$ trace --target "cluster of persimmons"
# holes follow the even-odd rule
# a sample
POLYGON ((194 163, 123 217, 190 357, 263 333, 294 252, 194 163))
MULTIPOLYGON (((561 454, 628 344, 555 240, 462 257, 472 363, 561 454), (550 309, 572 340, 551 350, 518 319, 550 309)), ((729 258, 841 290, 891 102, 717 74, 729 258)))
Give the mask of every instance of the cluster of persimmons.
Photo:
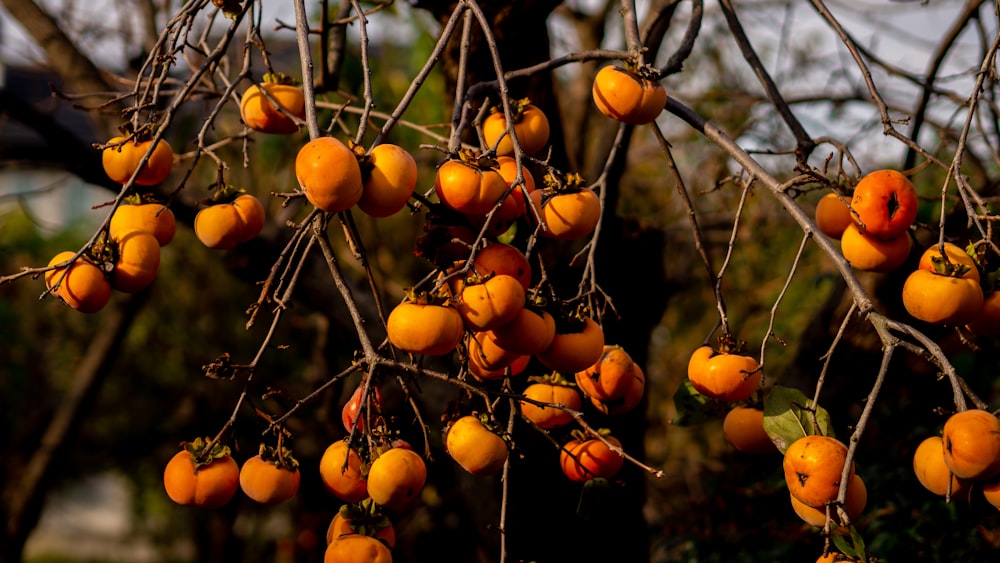
MULTIPOLYGON (((804 522, 819 528, 835 527, 858 519, 867 503, 867 489, 853 462, 847 467, 848 446, 834 437, 808 431, 796 436, 771 436, 765 424, 765 413, 753 396, 759 390, 762 373, 755 358, 741 353, 743 343, 726 334, 715 348, 705 344, 691 353, 687 376, 692 387, 703 396, 730 405, 722 424, 724 437, 738 451, 749 454, 781 454, 783 471, 793 510, 804 522), (846 481, 843 498, 840 494, 841 485, 846 481)), ((909 261, 914 242, 910 231, 917 217, 918 195, 911 181, 900 172, 885 169, 873 171, 862 178, 849 194, 828 193, 818 201, 814 221, 823 235, 840 240, 843 256, 855 270, 882 273, 893 272, 909 261)), ((994 289, 976 256, 975 247, 966 248, 944 240, 925 249, 900 290, 904 307, 911 316, 923 322, 965 330, 974 335, 989 337, 1000 334, 1000 292, 994 289)), ((975 488, 992 504, 1000 509, 1000 419, 983 409, 959 410, 947 420, 942 435, 928 437, 919 445, 913 460, 914 473, 921 484, 936 495, 963 498, 975 488)), ((839 553, 826 553, 817 562, 853 560, 839 553)))
MULTIPOLYGON (((486 149, 456 149, 436 167, 433 193, 416 194, 418 167, 411 153, 397 145, 382 142, 368 149, 328 134, 312 138, 299 149, 293 166, 302 196, 318 211, 335 214, 354 209, 375 218, 390 217, 407 207, 434 206, 459 218, 435 248, 416 245, 415 253, 428 257, 438 269, 425 288, 410 287, 385 320, 388 343, 413 358, 429 356, 457 358, 461 373, 480 383, 522 376, 524 389, 515 405, 525 420, 544 433, 563 428, 557 462, 568 479, 578 482, 614 478, 626 460, 620 441, 605 429, 569 428, 582 418, 584 404, 610 416, 631 411, 639 404, 645 390, 645 372, 622 347, 607 343, 600 322, 581 306, 570 306, 542 293, 524 249, 497 239, 516 221, 523 221, 543 237, 569 242, 592 236, 602 214, 601 198, 578 175, 549 169, 540 183, 515 155, 539 155, 547 146, 550 132, 547 116, 527 99, 511 101, 507 115, 499 105, 484 119, 479 132, 486 149), (524 373, 532 358, 549 373, 529 376, 524 373)), ((145 288, 157 273, 160 247, 172 240, 176 225, 168 202, 153 200, 144 188, 165 181, 176 158, 169 144, 148 127, 139 131, 128 128, 102 146, 105 169, 111 179, 134 187, 116 201, 107 233, 80 253, 65 252, 52 259, 45 277, 50 292, 75 309, 92 314, 105 306, 113 288, 132 293, 145 288)), ((391 438, 381 411, 381 390, 366 377, 342 410, 348 437, 330 444, 316 469, 330 493, 344 504, 328 527, 326 561, 390 561, 395 536, 390 518, 418 498, 428 473, 424 460, 406 441, 391 438)), ((297 494, 301 467, 279 437, 276 447, 262 444, 258 454, 238 464, 228 447, 218 439, 200 437, 183 445, 165 468, 163 480, 168 497, 180 505, 221 508, 239 492, 264 505, 285 502, 297 494)), ((258 198, 233 185, 218 183, 195 215, 194 234, 207 247, 227 251, 258 236, 265 223, 265 208, 258 198)), ((594 80, 593 101, 600 111, 617 121, 638 125, 650 123, 663 111, 667 92, 646 71, 611 64, 604 67, 594 80)), ((445 452, 472 475, 493 475, 505 467, 513 441, 487 411, 448 416, 443 431, 445 452)), ((241 94, 240 119, 250 131, 285 136, 300 131, 305 118, 304 90, 283 74, 269 73, 241 94)))
MULTIPOLYGON (((753 399, 761 384, 762 376, 760 364, 751 356, 742 353, 743 343, 728 335, 724 335, 717 346, 702 345, 693 352, 688 362, 688 380, 699 394, 730 406, 723 420, 723 434, 727 442, 741 453, 756 455, 782 454, 782 468, 792 509, 804 522, 818 528, 845 523, 838 510, 841 506, 849 522, 858 519, 867 503, 867 488, 852 462, 846 473, 848 446, 834 437, 820 434, 797 435, 781 450, 777 444, 784 444, 789 435, 774 441, 765 427, 765 411, 753 399), (846 478, 845 498, 839 499, 841 483, 846 478)), ((833 561, 833 555, 828 554, 819 561, 833 561)))
MULTIPOLYGON (((815 213, 816 226, 829 237, 840 240, 843 255, 856 270, 884 273, 895 271, 908 261, 914 243, 909 231, 917 216, 919 203, 917 191, 910 180, 898 171, 885 169, 871 172, 862 178, 855 187, 849 201, 839 193, 828 193, 818 202, 815 213)), ((901 290, 903 305, 909 314, 920 321, 943 326, 960 327, 975 335, 990 337, 1000 334, 1000 295, 982 274, 975 248, 964 248, 952 241, 942 240, 922 251, 916 269, 908 275, 901 290)))

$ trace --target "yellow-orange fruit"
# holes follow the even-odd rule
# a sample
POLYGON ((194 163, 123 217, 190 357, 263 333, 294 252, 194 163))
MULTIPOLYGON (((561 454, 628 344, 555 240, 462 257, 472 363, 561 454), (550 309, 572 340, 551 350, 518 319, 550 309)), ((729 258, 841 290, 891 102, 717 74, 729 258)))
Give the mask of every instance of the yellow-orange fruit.
MULTIPOLYGON (((832 437, 816 435, 808 435, 794 441, 786 450, 783 460, 783 469, 786 483, 791 494, 801 502, 811 507, 818 508, 837 498, 848 450, 846 445, 832 437)), ((854 475, 854 467, 852 463, 848 476, 854 475)))
POLYGON ((729 411, 723 420, 723 434, 728 443, 741 452, 749 454, 762 454, 775 453, 779 451, 766 432, 763 425, 764 414, 761 409, 749 407, 737 406, 729 411))
POLYGON ((972 409, 952 414, 945 423, 943 431, 944 461, 956 476, 963 479, 980 480, 988 479, 1000 473, 1000 420, 989 412, 978 409, 972 409))

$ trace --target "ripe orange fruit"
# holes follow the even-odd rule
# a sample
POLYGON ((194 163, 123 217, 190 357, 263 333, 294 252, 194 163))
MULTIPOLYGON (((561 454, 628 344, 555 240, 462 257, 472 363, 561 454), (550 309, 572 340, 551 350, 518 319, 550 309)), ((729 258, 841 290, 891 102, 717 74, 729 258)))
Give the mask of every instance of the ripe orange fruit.
MULTIPOLYGON (((563 405, 568 409, 579 411, 583 402, 578 391, 569 385, 540 382, 529 384, 522 393, 526 398, 552 405, 563 405)), ((552 406, 541 406, 521 400, 520 405, 522 415, 542 428, 549 429, 564 426, 572 422, 573 418, 572 414, 560 408, 552 406)))
POLYGON ((509 366, 513 367, 514 361, 523 361, 524 356, 501 348, 483 332, 472 332, 465 338, 468 355, 468 364, 471 372, 481 379, 499 379, 505 376, 505 369, 509 366))
POLYGON ((943 442, 944 460, 946 464, 956 476, 963 479, 978 480, 988 479, 1000 473, 1000 420, 990 412, 978 409, 972 409, 952 414, 945 423, 943 431, 943 442))
POLYGON ((493 240, 477 251, 472 268, 480 276, 485 278, 490 276, 504 274, 510 275, 518 279, 525 291, 530 290, 532 277, 532 269, 528 260, 522 251, 513 245, 493 240))
POLYGON ((688 362, 688 376, 691 383, 698 392, 710 398, 735 403, 749 398, 759 387, 762 376, 757 360, 751 356, 723 351, 717 352, 706 346, 697 348, 688 362))
MULTIPOLYGON (((544 112, 528 100, 524 99, 513 102, 511 107, 514 133, 522 150, 529 154, 535 154, 541 151, 547 143, 550 135, 550 125, 544 112)), ((495 107, 483 122, 483 136, 487 146, 492 147, 497 144, 496 152, 497 156, 514 155, 513 143, 507 134, 507 120, 501 108, 495 107)))
MULTIPOLYGON (((59 298, 72 308, 83 313, 94 313, 104 308, 110 300, 112 288, 101 269, 86 258, 82 256, 67 267, 55 268, 46 272, 44 276, 47 288, 52 289, 52 294, 59 298)), ((51 267, 71 259, 76 254, 71 251, 64 251, 57 254, 49 261, 48 266, 51 267)))
POLYGON ((928 490, 937 496, 947 496, 949 481, 951 482, 951 496, 956 496, 966 488, 966 482, 954 476, 944 460, 944 453, 943 438, 939 436, 929 436, 921 442, 914 453, 913 462, 914 472, 919 482, 928 490))
POLYGON ((940 274, 924 269, 918 269, 909 274, 902 287, 902 301, 907 312, 916 319, 933 324, 953 326, 961 326, 976 319, 983 309, 984 297, 980 284, 976 279, 940 274))
POLYGON ((357 204, 362 211, 370 216, 379 218, 391 216, 403 209, 415 190, 418 177, 418 169, 415 159, 409 152, 398 145, 383 143, 372 148, 366 159, 362 159, 363 193, 357 204))
POLYGON ((624 457, 611 449, 608 444, 621 448, 620 440, 612 436, 606 436, 607 443, 597 438, 592 438, 584 440, 572 440, 564 445, 560 452, 560 464, 564 474, 574 482, 583 482, 597 478, 611 479, 620 471, 624 464, 624 457))
POLYGON ((319 469, 321 478, 328 490, 339 499, 349 503, 360 502, 368 496, 367 483, 362 473, 362 460, 356 450, 348 445, 347 440, 339 440, 329 445, 320 460, 319 469))
POLYGON ((487 331, 487 337, 501 348, 514 353, 529 355, 534 355, 542 352, 550 346, 555 336, 556 328, 555 321, 551 314, 541 309, 536 309, 527 306, 522 308, 514 319, 503 325, 487 331))
MULTIPOLYGON (((832 437, 816 435, 808 435, 794 441, 786 450, 783 460, 783 469, 786 483, 791 494, 801 502, 815 508, 823 507, 827 503, 836 499, 838 494, 843 470, 848 450, 846 445, 832 437)), ((854 475, 853 463, 849 475, 854 475)))
MULTIPOLYGON (((853 522, 860 517, 867 503, 867 488, 860 475, 854 474, 848 484, 846 494, 844 507, 850 521, 853 522)), ((790 495, 791 504, 796 514, 805 522, 816 527, 823 527, 826 523, 826 506, 812 507, 798 500, 794 495, 790 495)), ((831 520, 835 523, 840 523, 839 513, 831 505, 830 512, 831 520)))
MULTIPOLYGON (((526 205, 525 193, 529 194, 536 189, 534 178, 526 166, 521 166, 521 172, 524 182, 513 188, 493 218, 501 224, 506 224, 525 214, 526 205)), ((517 178, 517 162, 512 156, 501 156, 496 159, 499 164, 499 171, 509 188, 514 184, 517 178)))
POLYGON ((855 187, 851 206, 855 213, 853 219, 860 232, 877 239, 888 240, 903 235, 916 219, 919 204, 916 190, 908 178, 895 170, 884 169, 874 171, 863 177, 855 187))
POLYGON ((723 420, 723 433, 726 440, 738 451, 749 454, 766 454, 779 452, 778 448, 772 441, 764 429, 763 422, 764 414, 761 409, 741 406, 736 406, 729 411, 723 420))
POLYGON ((314 139, 300 148, 295 161, 295 171, 297 180, 308 201, 322 211, 334 213, 344 212, 354 206, 363 196, 363 181, 360 165, 354 152, 338 139, 328 136, 314 139))
POLYGON ((125 233, 114 241, 117 252, 117 259, 112 270, 111 283, 114 289, 127 293, 135 293, 149 286, 156 277, 160 263, 160 245, 153 233, 146 231, 134 230, 125 233))
POLYGON ((475 331, 485 331, 498 328, 514 320, 525 306, 526 292, 520 282, 513 276, 502 274, 487 278, 477 283, 465 283, 454 306, 462 318, 466 327, 475 331))
POLYGON ((443 163, 436 172, 434 190, 442 204, 462 214, 475 216, 487 214, 498 204, 506 191, 507 184, 498 169, 460 159, 452 159, 443 163))
POLYGON ((815 221, 818 229, 832 239, 840 239, 847 226, 851 224, 853 221, 849 206, 835 193, 827 193, 818 201, 815 211, 815 221))
POLYGON ((239 467, 229 454, 229 447, 223 447, 216 449, 203 460, 196 463, 195 454, 186 448, 176 453, 166 465, 163 476, 164 487, 169 497, 177 504, 212 509, 221 507, 232 499, 239 486, 239 467))
POLYGON ((258 503, 272 505, 281 503, 290 499, 298 492, 300 481, 300 475, 297 464, 284 464, 277 459, 265 459, 261 453, 248 459, 240 469, 239 478, 240 487, 246 495, 258 503))
POLYGON ((129 231, 136 230, 151 232, 156 238, 160 246, 165 246, 173 240, 176 232, 176 219, 169 207, 160 203, 143 203, 139 204, 122 204, 117 208, 112 216, 109 226, 109 235, 115 240, 129 231))
POLYGON ((664 109, 667 98, 666 90, 660 83, 643 77, 638 74, 614 65, 607 65, 600 69, 595 77, 592 88, 592 97, 596 106, 601 113, 618 121, 634 125, 650 124, 664 109))
POLYGON ((390 549, 380 540, 370 536, 358 534, 350 534, 340 536, 329 543, 324 554, 324 563, 392 563, 392 557, 390 549))
POLYGON ((575 374, 575 381, 582 392, 589 397, 604 401, 612 401, 620 399, 627 393, 631 386, 634 378, 634 363, 630 355, 619 345, 611 345, 605 344, 600 358, 593 364, 575 374))
POLYGON ((506 441, 496 433, 485 426, 477 416, 465 415, 452 422, 445 430, 445 450, 463 469, 474 475, 487 475, 500 471, 507 460, 509 451, 506 441))
POLYGON ((602 327, 590 317, 586 317, 582 329, 578 332, 556 333, 550 345, 543 351, 536 354, 536 358, 549 369, 563 373, 575 373, 595 363, 600 357, 603 351, 604 343, 604 335, 602 327))
POLYGON ((602 209, 600 198, 593 190, 584 188, 559 192, 548 189, 538 189, 528 195, 538 209, 547 228, 540 231, 541 236, 558 240, 578 240, 593 233, 601 217, 602 209))
POLYGON ((384 452, 372 461, 368 475, 368 493, 373 502, 381 506, 394 510, 403 508, 419 495, 425 483, 427 474, 425 462, 422 457, 411 449, 399 447, 393 447, 384 452))
MULTIPOLYGON (((135 172, 144 156, 153 145, 151 138, 145 139, 134 138, 120 145, 104 149, 102 153, 102 165, 109 178, 120 184, 126 184, 135 172)), ((136 178, 135 185, 148 186, 157 184, 165 180, 173 167, 174 153, 166 141, 160 138, 145 165, 136 178)), ((126 137, 120 136, 109 139, 108 144, 115 144, 122 143, 126 137)))
POLYGON ((415 354, 436 355, 444 355, 453 351, 460 343, 465 330, 464 322, 457 310, 450 306, 427 303, 404 301, 394 307, 387 318, 387 332, 389 341, 399 349, 415 354))
POLYGON ((256 237, 261 231, 265 222, 265 210, 260 200, 251 194, 243 193, 231 201, 215 203, 199 210, 195 216, 194 227, 196 237, 208 248, 223 250, 229 250, 256 237))
POLYGON ((888 273, 900 267, 908 259, 912 246, 912 241, 908 234, 902 234, 896 237, 887 239, 880 239, 861 233, 856 224, 853 223, 846 228, 841 237, 841 250, 845 259, 857 270, 884 273, 888 273))
POLYGON ((243 94, 240 101, 240 113, 243 121, 250 129, 271 134, 290 134, 298 131, 298 126, 294 120, 281 110, 301 120, 305 119, 304 93, 301 87, 291 83, 284 75, 267 73, 260 87, 256 84, 250 86, 243 94), (261 88, 277 102, 278 107, 262 92, 261 88))
POLYGON ((630 385, 624 396, 615 400, 602 400, 591 397, 591 404, 599 411, 607 415, 614 415, 626 413, 631 411, 637 407, 641 401, 644 394, 645 386, 645 375, 641 367, 637 364, 633 364, 632 373, 632 377, 630 385))

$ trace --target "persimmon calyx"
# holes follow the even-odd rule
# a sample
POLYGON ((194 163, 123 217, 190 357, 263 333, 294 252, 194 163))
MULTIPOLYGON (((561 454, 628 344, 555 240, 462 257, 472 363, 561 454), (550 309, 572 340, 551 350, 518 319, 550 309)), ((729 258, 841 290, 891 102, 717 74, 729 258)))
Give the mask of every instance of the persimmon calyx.
POLYGON ((205 203, 212 204, 230 203, 241 195, 247 193, 244 188, 223 182, 219 182, 208 187, 213 191, 212 196, 205 203))
MULTIPOLYGON (((522 120, 524 112, 529 105, 531 105, 531 99, 528 97, 510 101, 511 118, 514 123, 518 123, 522 120)), ((490 109, 490 114, 503 114, 503 108, 502 104, 495 104, 490 109)))
POLYGON ((298 468, 299 464, 297 460, 292 454, 291 450, 283 446, 275 447, 268 446, 267 444, 261 443, 259 450, 259 454, 262 460, 279 468, 290 471, 294 471, 298 468))
POLYGON ((555 371, 542 375, 532 375, 527 378, 528 382, 548 384, 555 386, 576 387, 576 383, 566 378, 562 373, 555 371))
POLYGON ((931 261, 933 265, 934 273, 945 276, 960 278, 972 269, 972 266, 965 264, 959 264, 950 260, 945 256, 932 256, 931 261))
POLYGON ((267 84, 291 85, 293 86, 297 85, 297 81, 289 75, 282 72, 268 72, 263 75, 262 81, 267 84))
POLYGON ((500 165, 495 156, 488 153, 481 153, 473 149, 462 148, 457 151, 458 160, 467 165, 476 168, 481 171, 495 170, 499 170, 500 165))
POLYGON ((214 441, 208 437, 198 437, 190 442, 182 442, 182 446, 192 457, 192 463, 194 464, 196 471, 200 468, 231 455, 231 451, 229 447, 218 441, 214 441))
POLYGON ((420 305, 448 305, 453 299, 448 290, 447 286, 443 284, 434 290, 428 291, 424 291, 411 287, 404 290, 405 300, 420 305))
POLYGON ((744 352, 746 345, 746 341, 738 339, 730 333, 727 333, 720 336, 719 335, 717 349, 719 353, 728 354, 738 354, 744 352))
POLYGON ((544 188, 557 193, 572 192, 584 189, 586 183, 583 177, 579 173, 575 172, 566 173, 562 174, 554 172, 548 172, 543 178, 543 184, 544 188))
POLYGON ((357 534, 375 537, 380 530, 392 526, 391 522, 387 516, 379 510, 378 505, 374 504, 369 497, 359 503, 349 503, 342 505, 338 512, 340 516, 351 523, 351 527, 357 534))

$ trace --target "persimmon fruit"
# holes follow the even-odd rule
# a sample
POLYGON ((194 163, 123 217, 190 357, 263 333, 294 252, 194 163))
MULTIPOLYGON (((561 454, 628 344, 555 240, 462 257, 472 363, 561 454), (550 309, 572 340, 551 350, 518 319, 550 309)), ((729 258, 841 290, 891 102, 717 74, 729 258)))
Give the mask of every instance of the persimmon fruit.
POLYGON ((204 460, 197 461, 194 453, 185 448, 175 454, 166 465, 163 476, 164 487, 171 500, 180 505, 211 509, 219 508, 228 503, 234 496, 239 486, 239 466, 229 454, 227 447, 213 453, 204 460))
POLYGON ((727 442, 737 450, 743 453, 757 455, 779 453, 778 449, 765 430, 763 424, 764 414, 762 410, 758 408, 737 405, 729 410, 723 420, 723 435, 727 442))
MULTIPOLYGON (((792 442, 785 451, 782 465, 786 483, 791 494, 802 503, 815 508, 823 507, 827 503, 837 498, 848 450, 847 446, 833 437, 818 435, 807 435, 792 442)), ((854 475, 854 466, 852 462, 848 476, 854 475)))
POLYGON ((840 239, 848 225, 854 221, 848 204, 844 202, 837 193, 827 193, 817 203, 814 214, 815 222, 819 230, 832 239, 840 239))
POLYGON ((350 446, 346 440, 338 440, 329 445, 321 457, 319 465, 319 472, 322 480, 328 491, 341 500, 348 503, 360 502, 368 496, 367 483, 362 472, 362 460, 356 449, 350 446))
POLYGON ((758 361, 751 356, 723 349, 717 351, 706 346, 697 348, 689 360, 688 370, 690 382, 698 392, 710 398, 733 403, 742 401, 750 397, 759 387, 762 376, 758 361))
POLYGON ((239 482, 241 490, 249 497, 259 503, 269 505, 279 504, 293 498, 298 491, 300 483, 300 475, 297 463, 285 462, 278 458, 271 458, 265 459, 263 454, 259 454, 246 460, 241 467, 239 475, 239 482))
POLYGON ((456 309, 447 305, 430 303, 421 303, 410 301, 403 301, 396 305, 390 313, 387 320, 387 333, 389 341, 398 348, 409 353, 429 355, 445 355, 455 350, 461 341, 465 328, 464 321, 456 309))
POLYGON ((497 168, 470 163, 460 159, 450 159, 439 166, 436 172, 434 190, 441 202, 448 207, 460 213, 471 216, 484 215, 492 210, 500 201, 507 189, 507 184, 497 168))
POLYGON ((573 414, 565 409, 580 411, 582 404, 582 399, 579 391, 570 385, 542 382, 535 382, 526 387, 522 393, 525 398, 546 404, 538 405, 522 400, 520 404, 521 414, 545 430, 565 426, 573 421, 573 414), (561 405, 566 408, 560 408, 554 405, 561 405))
POLYGON ((112 145, 102 151, 102 165, 109 178, 120 184, 126 184, 139 167, 140 163, 148 151, 152 150, 148 159, 143 167, 136 176, 135 184, 141 186, 151 186, 163 182, 169 175, 172 169, 174 160, 174 153, 170 145, 164 139, 159 139, 154 147, 152 139, 141 138, 133 138, 128 140, 123 136, 117 136, 110 139, 107 144, 112 145))
POLYGON ((346 211, 358 203, 364 192, 362 174, 359 162, 354 152, 338 139, 330 136, 323 136, 310 141, 300 148, 296 156, 294 167, 297 180, 308 201, 317 208, 325 212, 336 213, 346 211))
POLYGON ((146 288, 153 282, 157 275, 161 259, 161 245, 152 232, 141 230, 132 230, 118 236, 114 241, 117 257, 111 275, 111 284, 113 289, 126 293, 135 293, 146 288))
POLYGON ((904 283, 902 290, 902 301, 905 309, 911 316, 922 321, 938 325, 961 326, 973 321, 982 311, 984 300, 982 288, 976 279, 940 274, 924 269, 917 269, 910 273, 904 283))
POLYGON ((304 93, 301 87, 292 83, 281 75, 268 73, 261 84, 253 84, 245 90, 240 99, 240 113, 243 121, 250 129, 269 134, 290 134, 298 131, 299 126, 293 116, 301 121, 305 119, 305 104, 304 93))
POLYGON ((360 210, 370 216, 378 218, 390 217, 404 208, 415 190, 418 178, 418 167, 412 154, 400 146, 388 143, 382 143, 371 149, 367 156, 367 161, 362 159, 363 192, 357 204, 360 210))
MULTIPOLYGON (((105 307, 111 299, 112 288, 103 271, 86 257, 81 256, 67 266, 59 267, 46 271, 44 278, 48 289, 52 290, 52 294, 74 309, 83 313, 96 313, 105 307)), ((72 259, 76 253, 69 251, 64 251, 55 255, 46 266, 52 267, 72 259)))
POLYGON ((912 247, 912 239, 905 233, 892 238, 876 238, 862 233, 854 223, 853 223, 846 228, 841 237, 841 250, 845 259, 857 270, 884 273, 892 272, 904 264, 908 258, 912 247))
POLYGON ((979 409, 970 409, 952 414, 945 422, 942 435, 943 443, 944 461, 953 474, 961 479, 984 480, 1000 474, 1000 420, 990 412, 979 409))
POLYGON ((597 478, 609 479, 615 476, 620 471, 624 464, 624 457, 615 451, 611 447, 621 448, 621 442, 613 436, 606 436, 603 440, 596 438, 591 438, 582 440, 576 439, 567 442, 560 451, 560 465, 564 474, 571 480, 577 482, 584 482, 597 478))
POLYGON ((546 227, 540 231, 541 236, 558 240, 578 240, 593 233, 600 219, 602 210, 600 199, 594 191, 589 189, 578 189, 555 193, 549 190, 536 190, 530 193, 530 197, 539 211, 546 227))
POLYGON ((169 207, 160 203, 141 203, 133 204, 123 203, 113 213, 109 226, 109 233, 112 238, 119 238, 129 231, 135 230, 146 231, 153 234, 161 247, 166 246, 172 241, 176 233, 176 217, 169 207))
POLYGON ((627 124, 642 125, 653 122, 663 111, 667 100, 667 94, 663 85, 624 68, 614 65, 608 65, 601 68, 596 75, 592 87, 592 98, 599 111, 608 117, 627 124))
POLYGON ((900 172, 889 169, 882 169, 871 172, 863 177, 854 188, 851 206, 854 212, 853 219, 860 232, 876 239, 887 240, 903 235, 915 221, 919 204, 917 192, 909 179, 900 172))
MULTIPOLYGON (((849 520, 853 522, 861 516, 867 503, 867 487, 859 475, 853 474, 847 486, 844 509, 849 520)), ((798 500, 794 495, 790 495, 791 504, 795 513, 805 522, 815 527, 825 527, 827 518, 827 506, 813 507, 798 500)), ((841 519, 837 510, 831 505, 830 510, 831 521, 840 525, 841 519)))
POLYGON ((412 502, 422 492, 427 476, 427 470, 423 458, 411 449, 394 447, 383 452, 371 462, 367 478, 368 484, 368 494, 374 503, 392 510, 400 510, 412 502))
POLYGON ((914 473, 921 485, 936 496, 947 496, 950 482, 951 496, 956 496, 966 489, 967 481, 960 479, 952 474, 951 470, 945 462, 944 457, 943 437, 934 435, 926 437, 915 450, 913 458, 913 467, 914 473))
POLYGON ((585 317, 582 321, 582 328, 578 331, 556 332, 549 346, 535 356, 537 360, 550 369, 556 371, 569 374, 582 370, 596 362, 601 356, 605 342, 603 329, 592 317, 585 317))
POLYGON ((605 344, 599 359, 593 364, 575 374, 575 381, 580 390, 589 397, 604 401, 621 399, 631 386, 634 375, 634 363, 630 355, 619 345, 605 344))
POLYGON ((507 461, 509 450, 507 443, 501 436, 487 427, 479 417, 471 414, 462 416, 450 423, 444 431, 445 443, 445 449, 449 456, 459 464, 466 471, 474 475, 491 475, 499 471, 507 461))
POLYGON ((329 543, 324 554, 324 563, 392 563, 392 556, 390 548, 377 538, 359 534, 346 534, 338 537, 329 543))
MULTIPOLYGON (((520 147, 527 154, 537 154, 547 145, 550 133, 550 125, 547 117, 541 109, 527 100, 519 100, 512 104, 512 113, 513 131, 520 147)), ((508 156, 514 154, 513 142, 507 133, 508 125, 507 119, 501 108, 495 107, 483 122, 483 134, 484 140, 489 147, 496 146, 496 155, 501 156, 508 156)))

